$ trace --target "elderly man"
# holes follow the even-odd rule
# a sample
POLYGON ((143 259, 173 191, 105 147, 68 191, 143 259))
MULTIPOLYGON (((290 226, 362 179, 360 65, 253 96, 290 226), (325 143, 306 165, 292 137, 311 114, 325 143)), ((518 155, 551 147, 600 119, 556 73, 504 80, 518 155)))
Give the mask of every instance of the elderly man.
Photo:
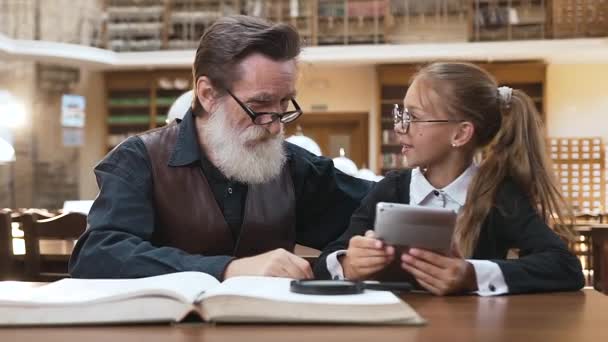
POLYGON ((193 67, 195 97, 192 108, 182 121, 129 138, 112 151, 94 168, 100 190, 89 215, 87 232, 79 239, 70 261, 70 272, 73 277, 100 278, 141 277, 181 271, 203 271, 220 279, 242 275, 261 275, 311 279, 314 275, 308 262, 292 253, 295 243, 320 249, 340 236, 347 226, 350 216, 370 187, 371 183, 347 176, 334 168, 331 160, 315 156, 283 139, 283 125, 297 119, 303 113, 295 99, 295 87, 300 41, 298 34, 292 27, 282 24, 273 25, 259 18, 235 16, 220 19, 207 30, 200 41, 193 67))

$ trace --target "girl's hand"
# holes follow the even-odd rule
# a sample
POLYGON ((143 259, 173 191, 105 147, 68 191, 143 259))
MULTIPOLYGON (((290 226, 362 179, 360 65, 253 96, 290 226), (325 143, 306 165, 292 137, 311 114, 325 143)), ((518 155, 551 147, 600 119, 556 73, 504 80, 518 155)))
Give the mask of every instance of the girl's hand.
POLYGON ((388 246, 382 241, 377 238, 372 230, 368 230, 364 236, 355 236, 350 240, 346 255, 341 258, 341 264, 343 268, 345 279, 358 280, 368 279, 370 276, 386 267, 394 258, 395 251, 393 246, 388 246))
POLYGON ((477 284, 475 271, 473 265, 460 257, 449 257, 425 250, 412 248, 407 253, 403 253, 401 257, 401 264, 402 268, 412 274, 422 287, 434 294, 439 295, 446 295, 473 291, 477 291, 477 284))

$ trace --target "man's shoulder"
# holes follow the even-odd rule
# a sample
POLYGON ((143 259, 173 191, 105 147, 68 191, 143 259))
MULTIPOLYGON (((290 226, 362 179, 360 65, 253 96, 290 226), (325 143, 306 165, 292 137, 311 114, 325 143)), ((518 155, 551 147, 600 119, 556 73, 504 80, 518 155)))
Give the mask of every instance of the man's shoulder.
POLYGON ((143 165, 148 169, 150 165, 150 160, 146 146, 141 138, 142 134, 147 134, 148 132, 132 135, 124 140, 110 151, 103 159, 99 161, 95 167, 95 170, 112 170, 116 169, 135 170, 140 170, 143 165))
POLYGON ((159 142, 165 136, 169 134, 177 134, 179 131, 179 126, 176 122, 160 127, 152 129, 137 134, 132 138, 138 138, 141 142, 144 145, 155 142, 159 142))
POLYGON ((327 159, 322 156, 318 156, 299 146, 287 141, 284 141, 286 156, 289 160, 299 159, 306 160, 327 159))
POLYGON ((142 155, 146 155, 146 141, 150 140, 154 140, 159 139, 163 132, 172 129, 176 128, 172 127, 177 125, 167 125, 162 127, 161 127, 142 132, 128 137, 110 151, 106 157, 118 156, 126 154, 130 154, 134 153, 142 155))
POLYGON ((285 141, 284 143, 286 156, 289 166, 294 174, 302 176, 305 174, 309 176, 312 174, 323 175, 332 174, 333 162, 331 158, 316 155, 301 147, 292 143, 285 141))
POLYGON ((146 151, 145 146, 138 134, 129 137, 113 148, 106 156, 102 161, 103 163, 104 161, 108 162, 112 161, 126 157, 130 155, 145 155, 146 151))
POLYGON ((375 182, 370 181, 345 174, 334 166, 333 160, 328 157, 316 155, 303 148, 289 142, 285 142, 287 159, 296 182, 300 182, 324 184, 328 182, 336 182, 349 188, 349 191, 358 191, 363 194, 368 192, 373 186, 375 182))
POLYGON ((126 139, 117 146, 111 151, 96 165, 94 169, 99 181, 108 177, 120 177, 132 184, 139 185, 146 184, 150 168, 150 163, 146 149, 143 143, 139 137, 136 135, 126 139))

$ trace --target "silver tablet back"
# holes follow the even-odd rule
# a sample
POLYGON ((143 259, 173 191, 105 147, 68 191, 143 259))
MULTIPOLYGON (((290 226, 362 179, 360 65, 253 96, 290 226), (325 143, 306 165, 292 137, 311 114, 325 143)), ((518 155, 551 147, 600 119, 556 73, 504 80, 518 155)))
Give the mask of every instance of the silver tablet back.
POLYGON ((456 222, 457 214, 452 210, 443 208, 414 206, 404 204, 394 203, 378 202, 376 209, 376 215, 374 228, 377 236, 388 244, 400 247, 410 247, 421 248, 438 252, 444 254, 449 254, 451 245, 452 236, 456 222))

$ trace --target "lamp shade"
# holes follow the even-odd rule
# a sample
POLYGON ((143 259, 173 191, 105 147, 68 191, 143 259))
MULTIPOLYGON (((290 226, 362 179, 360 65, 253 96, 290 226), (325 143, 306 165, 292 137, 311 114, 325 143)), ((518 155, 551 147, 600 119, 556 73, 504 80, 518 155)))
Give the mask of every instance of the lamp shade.
POLYGON ((334 166, 341 171, 354 177, 358 170, 358 168, 354 162, 350 159, 346 157, 345 158, 345 153, 343 148, 340 148, 340 156, 335 158, 333 158, 334 166))
POLYGON ((303 135, 293 135, 289 137, 285 140, 305 149, 314 154, 318 156, 322 154, 321 150, 319 146, 315 141, 308 137, 303 135))
POLYGON ((182 119, 187 111, 190 109, 193 101, 193 90, 191 90, 186 92, 179 96, 171 106, 167 114, 167 118, 166 122, 169 123, 176 119, 182 119))
POLYGON ((8 163, 16 161, 15 160, 15 151, 12 145, 5 140, 1 138, 0 139, 0 164, 8 163))
POLYGON ((303 148, 316 155, 321 157, 322 153, 320 147, 313 139, 306 136, 303 133, 302 127, 299 125, 297 125, 295 134, 285 139, 289 142, 303 148))

